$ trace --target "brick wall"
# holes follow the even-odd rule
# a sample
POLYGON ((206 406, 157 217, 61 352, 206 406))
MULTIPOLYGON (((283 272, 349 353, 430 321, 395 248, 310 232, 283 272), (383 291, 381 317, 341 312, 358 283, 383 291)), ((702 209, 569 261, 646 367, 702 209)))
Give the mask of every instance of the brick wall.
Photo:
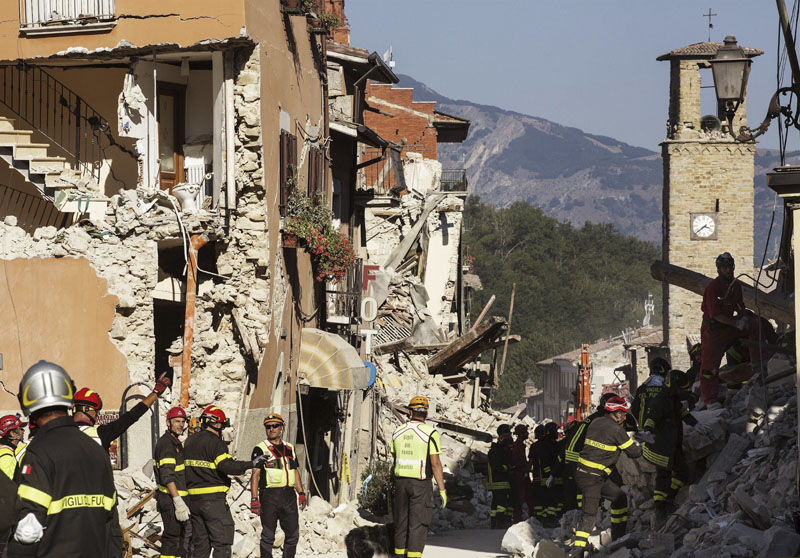
POLYGON ((365 112, 365 124, 389 141, 398 144, 403 143, 409 146, 405 151, 419 151, 425 158, 437 159, 437 132, 433 125, 435 102, 414 102, 413 97, 413 89, 403 88, 395 88, 390 85, 369 83, 366 90, 367 104, 391 116, 370 111, 365 112))

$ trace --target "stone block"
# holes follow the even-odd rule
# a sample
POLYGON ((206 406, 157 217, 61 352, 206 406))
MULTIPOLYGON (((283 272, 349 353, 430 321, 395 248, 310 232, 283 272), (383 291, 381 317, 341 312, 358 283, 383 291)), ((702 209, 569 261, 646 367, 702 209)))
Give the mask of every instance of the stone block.
POLYGON ((626 548, 621 548, 609 555, 609 558, 632 558, 632 554, 630 549, 626 548))
POLYGON ((800 555, 800 534, 797 533, 780 525, 776 525, 765 531, 764 536, 767 542, 756 558, 772 558, 796 556, 800 555))
POLYGON ((768 542, 764 532, 748 526, 740 522, 735 522, 725 529, 723 535, 723 544, 735 544, 740 543, 746 546, 753 551, 758 551, 765 547, 768 542))
POLYGON ((540 526, 535 520, 529 519, 528 521, 517 523, 507 530, 501 542, 501 549, 509 554, 523 556, 530 556, 532 553, 538 541, 538 536, 533 524, 535 523, 540 526))
POLYGON ((563 549, 554 543, 548 540, 541 540, 536 546, 533 553, 533 558, 564 558, 565 552, 563 549))

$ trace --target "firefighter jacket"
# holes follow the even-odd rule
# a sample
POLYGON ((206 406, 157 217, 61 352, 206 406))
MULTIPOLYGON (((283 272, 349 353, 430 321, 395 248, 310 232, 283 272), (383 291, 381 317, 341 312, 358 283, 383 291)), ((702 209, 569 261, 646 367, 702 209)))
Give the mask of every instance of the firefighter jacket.
POLYGON ((167 483, 174 482, 180 496, 185 496, 189 493, 186 488, 184 454, 183 444, 174 434, 167 432, 159 438, 153 453, 154 471, 158 490, 169 495, 167 483))
POLYGON ((578 462, 579 454, 583 447, 586 436, 586 430, 593 420, 600 417, 604 414, 601 410, 596 412, 588 416, 579 423, 578 426, 570 430, 565 439, 564 461, 568 464, 578 462))
POLYGON ((529 469, 527 457, 526 455, 525 440, 519 438, 512 443, 512 464, 515 469, 515 474, 517 478, 522 479, 526 476, 529 469))
POLYGON ((93 425, 89 422, 76 421, 82 431, 99 444, 108 452, 112 443, 124 433, 146 413, 149 408, 142 402, 136 404, 131 410, 120 415, 118 419, 112 422, 100 425, 93 425))
POLYGON ((511 444, 493 442, 488 453, 488 489, 492 490, 511 489, 511 468, 513 459, 512 454, 511 444))
POLYGON ((599 476, 605 479, 610 475, 622 451, 632 459, 642 455, 641 448, 630 439, 623 427, 619 425, 607 414, 592 421, 587 428, 583 447, 579 454, 577 469, 582 472, 599 476))
POLYGON ((15 453, 15 448, 12 446, 0 444, 0 471, 12 480, 16 480, 16 476, 18 463, 15 453))
POLYGON ((664 377, 657 375, 650 375, 637 389, 631 407, 631 413, 637 421, 639 428, 644 428, 644 423, 646 419, 649 405, 662 391, 666 390, 666 386, 664 377))
POLYGON ((542 480, 541 463, 538 450, 540 449, 542 440, 541 439, 530 445, 528 459, 532 478, 532 482, 534 486, 540 485, 542 480))
POLYGON ((234 460, 228 452, 227 446, 220 437, 206 429, 189 437, 184 444, 184 459, 186 484, 189 496, 193 496, 228 492, 231 484, 230 475, 241 475, 253 467, 251 461, 234 460))
POLYGON ((432 475, 430 455, 440 455, 441 447, 440 435, 432 426, 420 421, 411 421, 399 427, 394 431, 390 450, 394 457, 394 476, 402 478, 430 479, 432 475))
POLYGON ((696 425, 697 421, 682 404, 680 393, 671 393, 669 389, 664 389, 649 405, 648 412, 644 425, 644 429, 654 434, 656 441, 652 444, 645 444, 643 448, 643 457, 659 467, 670 469, 674 466, 673 459, 682 445, 683 435, 682 421, 692 426, 696 425))
POLYGON ((27 441, 20 441, 14 450, 14 454, 17 461, 19 464, 27 451, 28 446, 32 440, 31 438, 27 441))
POLYGON ((31 554, 40 557, 65 558, 90 556, 105 557, 109 555, 112 527, 118 520, 116 510, 116 495, 111 465, 106 452, 79 431, 71 416, 64 416, 52 420, 38 430, 36 438, 29 446, 21 465, 20 485, 18 491, 21 507, 18 517, 23 518, 32 513, 45 528, 43 538, 33 545, 23 545, 12 540, 8 550, 10 556, 31 554))
POLYGON ((539 457, 541 472, 541 477, 543 484, 551 474, 554 478, 559 477, 563 474, 563 463, 560 458, 561 456, 561 449, 558 441, 546 435, 542 440, 537 452, 539 457))
POLYGON ((264 440, 255 446, 252 453, 252 460, 262 455, 267 455, 268 459, 262 466, 259 477, 259 490, 270 488, 281 488, 294 486, 295 477, 298 463, 293 445, 285 442, 278 445, 272 443, 268 440, 264 440))

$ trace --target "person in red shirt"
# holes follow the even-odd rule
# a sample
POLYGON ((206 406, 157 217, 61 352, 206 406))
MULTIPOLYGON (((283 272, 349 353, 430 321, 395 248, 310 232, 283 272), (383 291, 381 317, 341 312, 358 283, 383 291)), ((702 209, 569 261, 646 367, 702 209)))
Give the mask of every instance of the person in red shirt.
POLYGON ((513 513, 513 522, 516 523, 522 521, 522 504, 528 504, 529 508, 528 512, 529 516, 533 516, 533 509, 530 507, 528 495, 530 481, 528 476, 529 466, 527 458, 525 442, 529 436, 528 427, 523 424, 519 424, 514 428, 514 433, 517 437, 512 446, 512 461, 514 476, 513 490, 515 499, 513 513))
POLYGON ((706 406, 718 401, 719 387, 718 369, 726 350, 737 338, 747 335, 748 323, 747 318, 741 317, 737 318, 734 313, 743 313, 745 309, 743 299, 741 284, 734 278, 735 262, 730 253, 724 252, 716 258, 718 276, 705 287, 701 308, 703 315, 701 330, 701 342, 702 348, 700 372, 701 395, 706 406))

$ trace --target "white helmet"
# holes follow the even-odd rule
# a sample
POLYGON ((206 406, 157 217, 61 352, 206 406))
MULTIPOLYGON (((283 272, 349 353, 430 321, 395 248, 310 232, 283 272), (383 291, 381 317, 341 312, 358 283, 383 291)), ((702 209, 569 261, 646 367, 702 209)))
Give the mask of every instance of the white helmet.
POLYGON ((62 407, 68 409, 73 408, 74 385, 68 373, 59 365, 44 360, 40 360, 26 371, 20 382, 18 398, 22 411, 28 416, 39 410, 51 407, 62 407))

